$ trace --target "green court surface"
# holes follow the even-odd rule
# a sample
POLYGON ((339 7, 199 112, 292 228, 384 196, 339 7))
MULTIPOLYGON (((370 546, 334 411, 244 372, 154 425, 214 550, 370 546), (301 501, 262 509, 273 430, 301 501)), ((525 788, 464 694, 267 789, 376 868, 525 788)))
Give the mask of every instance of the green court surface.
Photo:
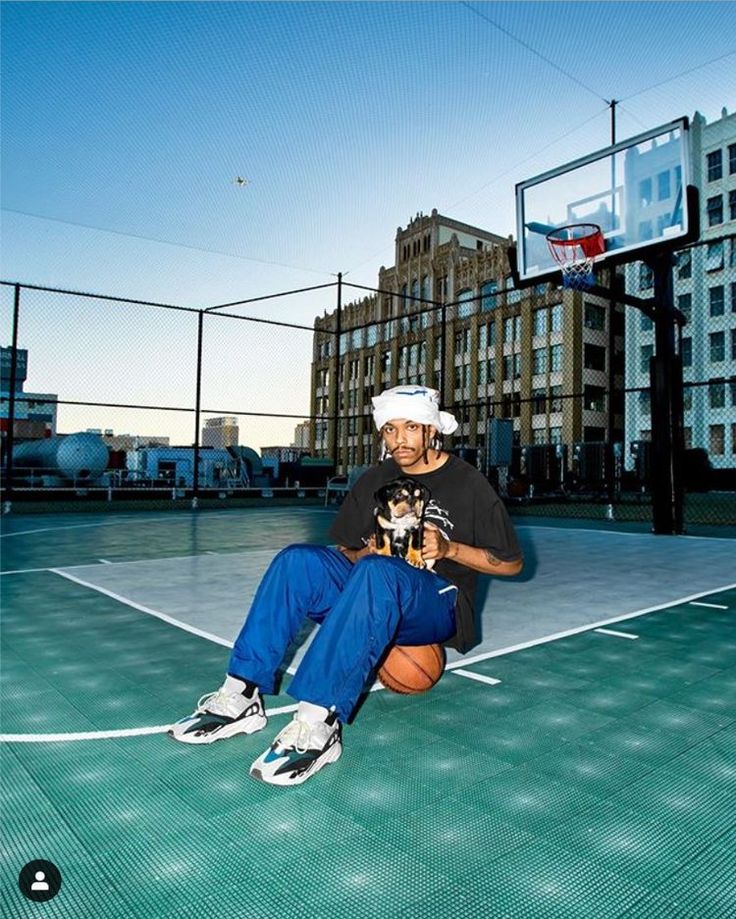
MULTIPOLYGON (((646 613, 599 631, 591 629, 467 663, 473 679, 448 670, 434 690, 417 698, 372 691, 344 735, 344 757, 298 788, 277 789, 248 778, 248 766, 291 715, 276 713, 263 733, 194 748, 168 739, 164 728, 220 683, 227 649, 52 572, 54 565, 87 564, 101 556, 109 562, 263 547, 263 537, 239 517, 220 514, 186 534, 167 531, 166 520, 62 530, 38 520, 23 523, 37 538, 5 541, 4 564, 2 583, 2 917, 254 919, 548 919, 729 919, 736 916, 736 589, 726 589, 646 613), (63 874, 60 894, 43 904, 25 900, 16 882, 22 866, 33 859, 52 861, 63 874)), ((312 512, 300 518, 295 539, 324 539, 330 515, 312 512)), ((267 543, 294 541, 294 520, 274 509, 267 543)), ((268 700, 271 710, 293 702, 285 694, 268 700)))

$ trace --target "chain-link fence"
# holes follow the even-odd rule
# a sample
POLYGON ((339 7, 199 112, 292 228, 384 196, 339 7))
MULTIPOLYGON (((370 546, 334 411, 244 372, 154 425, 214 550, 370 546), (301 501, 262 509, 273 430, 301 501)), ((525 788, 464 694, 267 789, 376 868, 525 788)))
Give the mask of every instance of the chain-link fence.
POLYGON ((310 415, 311 371, 315 313, 336 308, 335 283, 228 304, 213 304, 200 309, 5 283, 1 288, 3 328, 12 332, 2 351, 2 459, 4 507, 23 508, 125 506, 212 506, 236 499, 317 499, 335 468, 329 457, 311 455, 308 431, 321 420, 310 415))
MULTIPOLYGON (((516 514, 652 522, 652 491, 659 475, 653 448, 650 366, 657 347, 652 317, 617 301, 545 285, 523 291, 513 289, 506 263, 474 276, 461 264, 454 273, 370 288, 343 282, 196 309, 5 284, 1 306, 17 347, 3 350, 4 500, 47 503, 51 495, 110 504, 156 498, 162 506, 227 505, 238 499, 323 500, 328 479, 376 461, 380 445, 370 415, 371 395, 402 382, 435 386, 460 425, 445 445, 482 469, 516 514), (62 457, 49 432, 86 433, 93 428, 109 452, 105 470, 86 468, 83 438, 78 438, 79 461, 62 457), (290 322, 296 302, 304 322, 290 322), (253 314, 268 305, 268 318, 253 314)), ((683 370, 678 457, 685 527, 736 524, 736 237, 721 236, 677 252, 673 269, 677 351, 683 370)), ((649 298, 653 282, 648 266, 635 263, 625 268, 620 281, 629 294, 649 298)))

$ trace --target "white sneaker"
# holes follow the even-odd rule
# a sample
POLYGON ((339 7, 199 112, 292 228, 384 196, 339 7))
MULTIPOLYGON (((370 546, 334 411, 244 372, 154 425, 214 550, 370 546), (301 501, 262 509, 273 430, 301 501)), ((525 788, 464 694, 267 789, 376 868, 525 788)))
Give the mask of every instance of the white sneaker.
POLYGON ((194 744, 207 744, 239 734, 250 734, 262 729, 267 724, 267 720, 260 691, 256 688, 251 696, 246 695, 244 682, 228 675, 224 683, 216 692, 204 695, 198 702, 196 709, 192 714, 176 722, 168 731, 169 736, 180 742, 194 744))
POLYGON ((250 775, 258 780, 275 785, 297 785, 302 783, 324 766, 339 759, 342 753, 341 734, 341 725, 335 713, 331 712, 325 721, 311 722, 303 719, 298 711, 292 720, 277 736, 269 748, 251 765, 250 775))

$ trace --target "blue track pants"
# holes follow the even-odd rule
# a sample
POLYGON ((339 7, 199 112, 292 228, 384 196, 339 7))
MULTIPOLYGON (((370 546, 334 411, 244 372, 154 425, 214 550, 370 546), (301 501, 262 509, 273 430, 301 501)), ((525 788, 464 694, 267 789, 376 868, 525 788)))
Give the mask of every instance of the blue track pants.
POLYGON ((274 692, 275 676, 286 651, 307 617, 321 625, 287 690, 294 698, 330 708, 334 706, 341 721, 347 721, 373 670, 389 643, 413 645, 443 642, 455 633, 454 611, 457 589, 448 581, 428 571, 412 568, 404 560, 369 554, 354 564, 335 548, 296 544, 281 551, 273 560, 259 586, 248 615, 233 648, 227 672, 256 683, 264 694, 274 692))

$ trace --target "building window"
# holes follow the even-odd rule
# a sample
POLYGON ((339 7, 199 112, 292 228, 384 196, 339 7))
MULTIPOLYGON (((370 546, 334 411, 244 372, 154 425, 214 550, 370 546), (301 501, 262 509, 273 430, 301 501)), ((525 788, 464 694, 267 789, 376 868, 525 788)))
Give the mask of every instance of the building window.
POLYGON ((651 415, 651 399, 649 390, 643 390, 638 393, 638 401, 640 413, 643 415, 651 415))
POLYGON ((487 383, 495 383, 496 379, 496 362, 495 358, 492 358, 487 361, 487 383))
POLYGON ((725 384, 722 380, 717 382, 711 382, 708 387, 709 403, 710 408, 725 408, 725 384))
POLYGON ((546 390, 543 388, 537 388, 532 390, 531 396, 532 398, 532 414, 544 414, 546 411, 546 390))
POLYGON ((458 318, 467 318, 475 312, 475 301, 473 289, 463 289, 458 294, 458 301, 457 314, 458 318))
POLYGON ((721 195, 717 195, 708 199, 706 209, 707 210, 708 226, 714 226, 723 222, 723 199, 721 195))
POLYGON ((546 373, 547 367, 547 348, 539 348, 537 349, 533 349, 532 354, 532 374, 534 375, 546 373))
POLYGON ((429 286, 429 278, 427 275, 423 275, 421 282, 420 295, 423 301, 429 300, 430 295, 429 286))
POLYGON ((708 243, 706 254, 706 270, 709 271, 721 270, 724 266, 724 245, 722 240, 714 242, 708 243))
POLYGON ((692 275, 692 257, 691 250, 686 250, 676 253, 676 259, 677 277, 682 280, 689 279, 692 275))
POLYGON ((533 310, 533 336, 535 337, 547 335, 547 327, 548 313, 546 308, 542 308, 533 310))
POLYGON ((709 289, 709 313, 711 317, 720 316, 724 314, 725 305, 724 300, 724 288, 722 284, 709 289))
POLYGON ((731 175, 736 174, 736 144, 732 144, 728 146, 729 164, 729 172, 731 175))
POLYGON ((504 342, 508 343, 519 340, 520 336, 520 316, 513 316, 504 319, 504 342))
POLYGON ((653 330, 653 321, 650 317, 643 313, 640 313, 640 330, 645 332, 653 330))
MULTIPOLYGON (((562 367, 563 353, 561 344, 555 344, 550 347, 550 368, 551 372, 561 371, 562 367)), ((603 351, 605 361, 605 349, 599 349, 603 351)), ((588 345, 585 346, 587 349, 588 345)))
POLYGON ((550 312, 550 329, 552 333, 561 331, 562 327, 562 303, 551 305, 550 312))
POLYGON ((455 352, 456 354, 460 352, 466 355, 470 353, 471 335, 471 331, 470 327, 466 327, 455 335, 455 352))
POLYGON ((585 385, 584 390, 584 407, 589 410, 603 413, 606 409, 606 390, 602 387, 590 385, 585 385))
POLYGON ((707 154, 707 179, 709 182, 718 180, 722 178, 723 171, 722 166, 722 151, 720 149, 707 154))
POLYGON ((650 361, 653 356, 654 351, 654 347, 651 343, 640 347, 640 366, 639 368, 641 373, 649 373, 650 361))
POLYGON ((652 182, 651 178, 647 178, 639 182, 639 191, 640 207, 643 208, 648 207, 652 202, 652 182))
POLYGON ((683 336, 681 346, 681 358, 683 367, 688 367, 692 365, 692 338, 683 336))
POLYGON ((589 329, 605 331, 606 310, 603 306, 593 303, 585 301, 584 306, 584 326, 589 329))
POLYGON ((690 411, 692 408, 692 388, 686 385, 683 390, 683 411, 690 411))
POLYGON ((721 362, 725 360, 725 334, 722 330, 717 332, 710 333, 709 337, 710 353, 710 361, 713 363, 721 362))
POLYGON ((692 313, 692 297, 691 293, 678 295, 678 308, 683 314, 689 323, 691 321, 692 313))
POLYGON ((510 355, 504 356, 503 360, 504 374, 504 379, 508 380, 512 379, 516 379, 520 377, 521 363, 521 355, 517 353, 510 355))
POLYGON ((605 371, 606 367, 606 349, 603 347, 586 343, 584 346, 584 368, 592 370, 605 371))
POLYGON ((731 359, 736 361, 736 328, 732 328, 730 331, 731 333, 730 337, 731 339, 731 359))
POLYGON ((728 205, 729 209, 729 220, 736 220, 736 188, 729 191, 728 205))
POLYGON ((514 288, 513 283, 513 278, 510 274, 505 277, 506 302, 510 304, 519 302, 522 292, 514 288))
POLYGON ((658 200, 660 201, 668 199, 671 193, 670 186, 670 172, 668 170, 658 174, 657 178, 658 194, 658 200))
POLYGON ((484 312, 492 311, 496 307, 497 301, 496 295, 498 286, 496 280, 490 280, 484 282, 481 286, 481 310, 484 312))
POLYGON ((725 451, 725 425, 721 424, 709 425, 709 452, 713 455, 723 455, 725 451))
POLYGON ((546 443, 546 430, 543 428, 537 428, 532 431, 532 443, 535 445, 541 445, 546 443))
POLYGON ((559 385, 555 385, 550 388, 550 412, 555 413, 561 412, 563 408, 562 403, 562 387, 559 385))
POLYGON ((562 444, 562 427, 550 427, 549 434, 549 444, 562 444))

